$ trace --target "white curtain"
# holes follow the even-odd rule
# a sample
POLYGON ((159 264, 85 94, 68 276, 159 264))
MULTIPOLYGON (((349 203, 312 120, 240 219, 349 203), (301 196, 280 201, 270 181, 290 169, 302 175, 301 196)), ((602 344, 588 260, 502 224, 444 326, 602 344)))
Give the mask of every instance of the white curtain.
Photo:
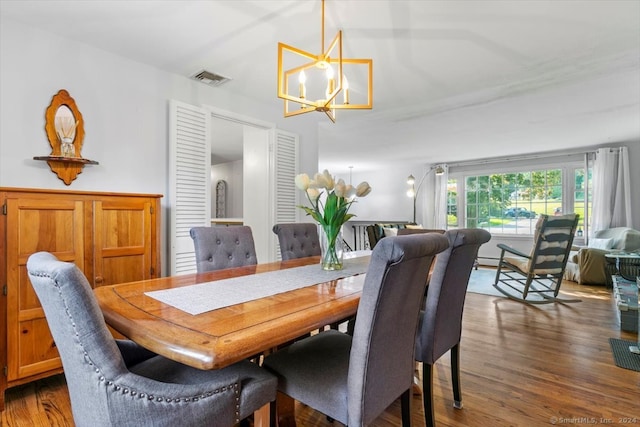
POLYGON ((631 195, 630 182, 630 173, 627 146, 617 148, 601 148, 596 151, 593 173, 593 191, 591 233, 601 230, 616 227, 630 227, 632 223, 630 200, 631 195))
POLYGON ((447 228, 447 194, 448 172, 448 165, 440 165, 444 170, 443 174, 435 176, 434 206, 433 219, 434 228, 443 230, 447 228))

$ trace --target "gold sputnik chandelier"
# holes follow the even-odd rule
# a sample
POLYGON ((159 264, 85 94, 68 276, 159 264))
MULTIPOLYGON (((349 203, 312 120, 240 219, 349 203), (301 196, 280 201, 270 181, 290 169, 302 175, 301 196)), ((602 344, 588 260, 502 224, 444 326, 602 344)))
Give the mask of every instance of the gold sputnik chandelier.
POLYGON ((278 43, 278 97, 284 99, 284 116, 288 117, 314 111, 324 112, 334 123, 336 119, 335 111, 339 109, 371 109, 373 101, 372 88, 372 59, 352 59, 344 58, 342 52, 342 30, 338 32, 325 52, 324 17, 324 0, 322 0, 321 43, 321 53, 317 55, 282 43, 278 43), (345 72, 367 80, 365 86, 359 86, 355 84, 356 78, 350 85, 345 72))

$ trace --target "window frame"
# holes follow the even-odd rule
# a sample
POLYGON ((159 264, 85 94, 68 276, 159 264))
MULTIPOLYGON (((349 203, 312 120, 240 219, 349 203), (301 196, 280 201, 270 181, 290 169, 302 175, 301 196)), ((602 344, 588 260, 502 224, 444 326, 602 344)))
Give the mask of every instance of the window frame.
MULTIPOLYGON (((456 180, 455 188, 457 192, 456 202, 457 218, 457 226, 446 225, 448 229, 463 228, 467 224, 466 183, 468 177, 498 174, 507 174, 556 169, 561 171, 562 189, 561 201, 564 213, 574 212, 575 207, 576 181, 576 170, 585 169, 585 160, 573 159, 561 163, 556 159, 537 159, 533 161, 520 161, 510 165, 505 162, 500 162, 472 165, 461 168, 450 166, 448 180, 456 180)), ((530 238, 533 233, 515 233, 503 232, 499 235, 510 238, 530 238)), ((585 218, 581 215, 579 226, 585 231, 584 222, 585 218)), ((591 207, 592 200, 590 196, 587 201, 587 208, 591 207)), ((582 236, 576 236, 576 245, 582 241, 582 236)), ((587 190, 591 194, 591 186, 587 190)), ((587 169, 592 169, 591 163, 587 169)))

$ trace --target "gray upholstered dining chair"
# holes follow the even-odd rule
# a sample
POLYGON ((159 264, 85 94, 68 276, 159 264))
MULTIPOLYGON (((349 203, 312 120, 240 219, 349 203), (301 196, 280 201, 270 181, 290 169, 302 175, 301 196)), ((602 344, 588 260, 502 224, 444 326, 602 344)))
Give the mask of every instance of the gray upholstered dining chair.
MULTIPOLYGON (((288 260, 321 255, 321 247, 320 245, 317 225, 312 223, 281 223, 273 226, 272 230, 278 237, 281 255, 282 260, 288 260)), ((334 329, 338 329, 340 324, 351 319, 345 319, 341 322, 336 322, 328 326, 334 329)), ((303 337, 310 335, 306 334, 303 337)))
POLYGON ((155 354, 128 340, 114 340, 106 326, 104 318, 89 284, 83 274, 74 264, 60 261, 50 253, 40 252, 30 256, 27 262, 28 275, 44 310, 53 337, 60 354, 68 387, 75 424, 79 426, 201 426, 206 425, 231 426, 271 401, 275 401, 277 380, 273 375, 251 362, 243 361, 220 370, 208 371, 192 368, 155 354))
POLYGON ((281 255, 282 260, 286 260, 321 255, 321 251, 317 226, 312 223, 283 223, 274 225, 272 230, 278 237, 281 255))
POLYGON ((491 239, 490 233, 482 229, 456 229, 447 231, 444 235, 449 240, 449 248, 437 255, 435 263, 428 286, 424 309, 420 314, 419 332, 416 341, 416 361, 422 362, 423 374, 423 400, 426 427, 431 427, 435 425, 433 410, 432 375, 433 364, 445 353, 451 349, 451 366, 454 400, 454 407, 462 408, 460 385, 459 359, 463 309, 469 279, 480 246, 491 239))
MULTIPOLYGON (((299 341, 266 357, 262 365, 279 376, 279 391, 351 427, 368 425, 397 399, 401 396, 403 425, 410 425, 410 406, 414 359, 414 349, 419 313, 427 281, 428 274, 434 255, 448 247, 448 240, 437 233, 384 238, 373 249, 358 309, 353 336, 334 330, 328 330, 299 341)), ((273 413, 276 405, 271 403, 273 413)))
POLYGON ((223 269, 257 264, 257 258, 254 241, 251 228, 247 226, 230 226, 228 227, 195 227, 190 229, 190 234, 194 242, 197 272, 199 273, 223 269))

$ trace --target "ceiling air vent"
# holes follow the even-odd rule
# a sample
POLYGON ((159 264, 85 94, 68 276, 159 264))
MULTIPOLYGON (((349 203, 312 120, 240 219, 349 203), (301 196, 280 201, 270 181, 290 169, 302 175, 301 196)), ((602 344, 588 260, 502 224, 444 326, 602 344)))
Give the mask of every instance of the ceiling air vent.
POLYGON ((232 79, 204 70, 203 70, 192 75, 190 78, 208 85, 211 86, 219 86, 232 79))

